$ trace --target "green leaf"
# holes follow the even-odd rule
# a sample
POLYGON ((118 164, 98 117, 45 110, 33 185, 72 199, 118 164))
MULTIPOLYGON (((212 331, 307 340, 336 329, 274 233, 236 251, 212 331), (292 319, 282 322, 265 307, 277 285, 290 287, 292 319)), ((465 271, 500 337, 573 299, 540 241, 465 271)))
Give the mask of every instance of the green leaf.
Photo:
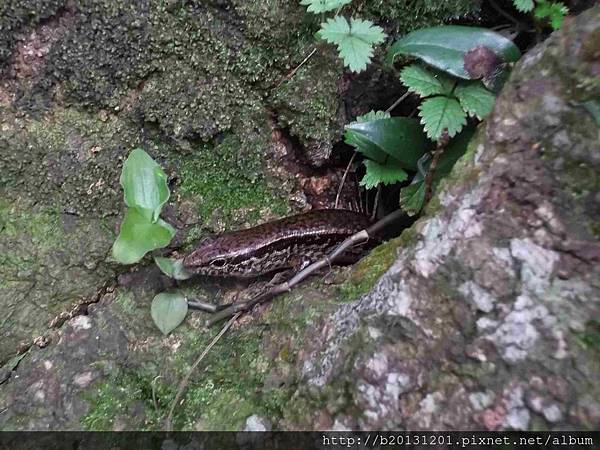
POLYGON ((454 83, 449 77, 441 73, 434 73, 416 64, 404 68, 401 73, 400 78, 404 85, 406 85, 409 91, 416 93, 422 97, 426 97, 435 94, 450 94, 454 83))
POLYGON ((191 278, 194 274, 185 268, 183 264, 183 259, 179 259, 175 260, 169 258, 161 257, 155 257, 154 260, 156 264, 164 274, 174 279, 179 280, 185 280, 191 278))
POLYGON ((153 222, 157 221, 163 205, 167 202, 170 194, 167 182, 167 178, 161 167, 143 150, 138 148, 133 150, 129 155, 123 166, 120 182, 124 190, 124 196, 125 202, 128 207, 138 209, 141 214, 153 222))
POLYGON ((379 163, 385 163, 388 156, 401 167, 410 170, 416 170, 416 163, 430 145, 421 127, 416 119, 401 117, 392 117, 368 122, 356 122, 346 125, 346 141, 356 145, 356 150, 379 163))
POLYGON ((386 35, 381 27, 374 25, 371 21, 351 18, 350 24, 344 16, 337 16, 326 21, 328 22, 323 23, 319 32, 319 37, 332 44, 337 46, 340 56, 343 60, 345 65, 353 71, 358 72, 365 70, 373 55, 373 45, 384 41, 386 35))
POLYGON ((356 118, 356 122, 367 122, 375 120, 391 118, 391 114, 389 112, 381 111, 373 111, 373 110, 369 112, 356 118))
POLYGON ((366 160, 364 164, 366 168, 366 172, 360 183, 360 185, 370 189, 376 187, 381 183, 387 185, 406 180, 408 178, 408 174, 404 171, 400 165, 394 162, 389 162, 383 165, 374 161, 366 160))
POLYGON ((419 58, 426 63, 450 74, 465 79, 471 79, 464 67, 464 56, 476 47, 483 46, 488 48, 504 61, 509 62, 517 61, 520 57, 520 51, 510 40, 499 34, 484 28, 452 25, 419 29, 408 34, 394 43, 388 54, 388 60, 393 61, 396 55, 403 54, 419 58))
MULTIPOLYGON (((452 140, 439 159, 432 181, 432 187, 434 191, 441 180, 450 173, 455 164, 465 153, 475 131, 473 127, 467 128, 452 140)), ((425 155, 420 162, 427 158, 424 163, 425 167, 425 173, 419 171, 415 176, 412 182, 409 186, 402 188, 400 195, 400 206, 410 215, 417 215, 422 209, 425 197, 425 192, 424 179, 431 163, 431 159, 429 155, 425 155)))
POLYGON ((533 0, 513 0, 513 3, 516 9, 522 12, 528 12, 532 11, 535 5, 533 0))
POLYGON ((151 307, 151 316, 157 326, 165 336, 167 335, 173 330, 182 323, 186 316, 188 309, 187 299, 181 293, 161 293, 154 297, 151 307))
POLYGON ((594 100, 588 100, 590 101, 583 102, 582 105, 592 116, 594 119, 597 125, 600 126, 600 101, 594 100))
POLYGON ((148 252, 155 249, 164 247, 168 245, 176 232, 172 226, 160 219, 154 223, 141 214, 139 210, 135 209, 128 209, 121 227, 119 235, 113 245, 112 252, 114 258, 119 262, 123 264, 132 264, 138 261, 148 252))
POLYGON ((308 6, 307 11, 316 14, 322 13, 334 10, 352 2, 352 0, 301 0, 300 4, 304 6, 308 6))
POLYGON ((419 106, 421 121, 429 138, 436 141, 440 138, 445 130, 451 138, 464 127, 466 123, 466 114, 459 103, 456 99, 444 96, 438 96, 426 100, 419 106))
POLYGON ((561 27, 565 17, 569 13, 569 9, 562 3, 558 2, 553 2, 546 0, 538 0, 538 3, 535 8, 534 12, 534 16, 539 19, 548 19, 553 29, 556 30, 561 27))
POLYGON ((471 116, 475 116, 481 120, 491 113, 495 102, 495 96, 483 86, 481 82, 477 81, 476 82, 460 83, 456 88, 454 92, 464 110, 471 116))
POLYGON ((425 188, 423 180, 421 180, 401 189, 400 194, 400 203, 401 207, 409 216, 413 216, 419 213, 423 207, 425 196, 425 188))

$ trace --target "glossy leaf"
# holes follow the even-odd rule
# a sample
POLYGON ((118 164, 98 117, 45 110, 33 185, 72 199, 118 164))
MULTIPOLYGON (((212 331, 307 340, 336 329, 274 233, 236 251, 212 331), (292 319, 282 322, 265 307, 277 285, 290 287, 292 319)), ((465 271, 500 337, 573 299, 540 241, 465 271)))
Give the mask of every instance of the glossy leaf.
POLYGON ((187 270, 183 264, 183 260, 181 259, 174 260, 174 259, 162 257, 155 257, 154 260, 156 264, 164 274, 174 279, 179 280, 185 280, 191 278, 194 274, 187 270))
POLYGON ((387 158, 381 158, 382 154, 387 156, 405 169, 416 170, 417 161, 427 149, 429 145, 422 128, 416 119, 401 117, 386 118, 367 122, 355 122, 346 126, 347 143, 350 138, 350 143, 357 144, 357 150, 363 153, 368 157, 380 163, 385 163, 387 158))
POLYGON ((162 168, 143 150, 138 148, 133 150, 129 155, 123 166, 120 181, 124 191, 124 197, 126 205, 130 208, 135 208, 145 217, 152 222, 156 222, 163 206, 167 201, 170 194, 167 182, 167 178, 162 168))
POLYGON ((408 34, 394 43, 388 54, 388 59, 392 62, 396 55, 401 54, 416 57, 430 65, 460 78, 467 79, 471 78, 464 67, 464 57, 470 51, 479 46, 487 47, 505 62, 517 61, 521 55, 519 50, 514 43, 500 34, 484 28, 452 25, 419 29, 408 34))
POLYGON ((132 264, 138 261, 148 252, 155 249, 164 247, 169 244, 176 232, 172 226, 160 219, 153 223, 135 208, 131 208, 127 210, 124 221, 121 225, 120 233, 113 245, 112 252, 114 258, 119 262, 123 264, 132 264))
POLYGON ((187 314, 188 306, 186 298, 180 293, 161 293, 154 297, 151 307, 151 315, 154 322, 164 335, 168 335, 173 330, 183 322, 187 314))

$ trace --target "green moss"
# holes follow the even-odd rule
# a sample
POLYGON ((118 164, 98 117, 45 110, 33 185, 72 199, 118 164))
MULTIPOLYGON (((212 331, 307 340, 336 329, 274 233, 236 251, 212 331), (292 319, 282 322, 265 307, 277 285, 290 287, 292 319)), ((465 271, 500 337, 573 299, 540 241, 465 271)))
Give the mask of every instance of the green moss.
POLYGON ((86 396, 91 405, 89 412, 81 418, 81 424, 84 429, 90 431, 96 431, 113 430, 119 421, 127 422, 129 416, 136 416, 136 429, 140 431, 163 429, 163 418, 168 411, 170 400, 174 397, 173 386, 168 385, 159 378, 154 380, 131 372, 122 372, 107 379, 99 384, 95 385, 86 396))
POLYGON ((341 301, 350 301, 354 300, 368 292, 382 275, 389 269, 395 260, 398 249, 410 242, 416 232, 411 228, 407 228, 399 237, 392 240, 377 247, 354 267, 352 274, 349 280, 340 286, 339 290, 341 301))
POLYGON ((587 323, 584 331, 580 333, 576 333, 577 340, 584 348, 600 353, 600 321, 592 320, 587 323))
POLYGON ((157 147, 150 142, 144 141, 141 133, 130 124, 110 116, 103 121, 99 115, 72 108, 56 108, 42 120, 20 120, 6 117, 6 123, 0 136, 0 151, 3 155, 0 165, 0 186, 13 196, 31 198, 36 203, 79 215, 91 213, 101 217, 117 214, 121 209, 121 190, 119 183, 120 165, 118 161, 126 156, 131 149, 142 145, 154 156, 158 155, 157 147))
POLYGON ((444 1, 434 0, 419 0, 408 2, 401 2, 393 0, 360 0, 353 5, 356 12, 377 21, 384 21, 395 24, 396 31, 403 34, 416 29, 441 24, 453 19, 458 19, 472 13, 478 9, 477 3, 470 0, 448 0, 444 1))
POLYGON ((244 209, 248 220, 255 221, 259 218, 261 210, 268 210, 279 215, 285 214, 288 210, 287 202, 275 190, 267 186, 262 166, 265 164, 265 156, 258 146, 253 153, 241 151, 243 145, 237 136, 229 135, 216 146, 205 145, 193 154, 181 156, 177 163, 180 167, 180 177, 182 181, 180 191, 184 197, 192 197, 198 205, 198 211, 203 221, 208 221, 215 211, 219 212, 218 216, 229 224, 239 210, 244 209))

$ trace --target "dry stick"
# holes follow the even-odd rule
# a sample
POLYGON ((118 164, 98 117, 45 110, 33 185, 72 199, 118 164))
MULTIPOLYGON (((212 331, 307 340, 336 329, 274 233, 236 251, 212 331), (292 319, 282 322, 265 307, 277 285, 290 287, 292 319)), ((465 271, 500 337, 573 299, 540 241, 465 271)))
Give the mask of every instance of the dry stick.
POLYGON ((316 46, 309 55, 293 70, 278 83, 275 87, 275 89, 279 88, 282 84, 293 77, 298 71, 314 54, 317 50, 316 46))
POLYGON ((381 196, 382 189, 382 185, 383 184, 379 183, 377 189, 376 197, 375 198, 373 210, 371 216, 371 220, 374 220, 377 214, 377 210, 379 205, 379 201, 381 196))
POLYGON ((393 110, 403 101, 410 95, 410 92, 408 91, 403 95, 390 106, 385 112, 390 112, 393 110))
POLYGON ((180 383, 176 396, 172 403, 166 422, 166 431, 172 431, 172 420, 175 409, 180 400, 180 399, 189 383, 189 381, 193 372, 196 368, 218 341, 228 330, 239 317, 243 313, 238 312, 226 323, 217 336, 213 339, 194 363, 185 377, 180 383))
POLYGON ((344 184, 348 174, 351 166, 356 156, 357 152, 355 151, 350 160, 347 166, 342 179, 337 193, 335 202, 334 209, 337 209, 339 200, 342 190, 344 184))
POLYGON ((293 287, 302 281, 314 272, 324 267, 329 266, 345 251, 351 247, 365 242, 370 238, 376 236, 382 230, 397 220, 407 218, 406 213, 401 210, 397 210, 383 218, 368 228, 357 233, 349 237, 325 257, 311 264, 299 272, 286 282, 273 286, 272 288, 248 301, 234 304, 214 314, 207 322, 207 326, 209 327, 233 314, 239 314, 250 309, 257 304, 263 303, 284 292, 290 291, 293 287))

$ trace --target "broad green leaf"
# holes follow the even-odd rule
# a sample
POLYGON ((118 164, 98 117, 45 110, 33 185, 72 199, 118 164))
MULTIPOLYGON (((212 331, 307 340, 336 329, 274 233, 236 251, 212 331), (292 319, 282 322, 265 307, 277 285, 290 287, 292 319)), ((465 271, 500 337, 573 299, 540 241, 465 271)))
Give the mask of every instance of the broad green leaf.
POLYGON ((400 78, 404 85, 406 85, 409 91, 416 93, 422 97, 425 97, 436 94, 450 94, 454 83, 449 77, 441 73, 434 73, 418 65, 414 64, 403 69, 401 73, 400 78))
POLYGON ((157 326, 165 336, 167 335, 173 330, 182 323, 186 316, 188 309, 187 299, 180 293, 161 293, 154 297, 151 307, 151 316, 157 326))
POLYGON ((360 153, 370 159, 381 163, 385 163, 389 156, 374 143, 364 136, 348 130, 347 129, 344 136, 346 144, 353 146, 360 153))
MULTIPOLYGON (((474 134, 474 128, 468 127, 452 140, 439 159, 432 181, 433 191, 442 179, 449 174, 457 161, 463 156, 467 149, 469 143, 474 134)), ((410 216, 415 215, 419 213, 423 206, 425 195, 424 179, 431 163, 431 157, 427 158, 423 157, 420 162, 424 160, 425 174, 419 170, 410 185, 402 189, 400 193, 400 205, 410 216)))
POLYGON ((143 150, 138 148, 133 150, 129 155, 123 166, 120 182, 124 190, 124 196, 125 202, 128 207, 138 209, 141 214, 149 220, 153 222, 157 221, 163 205, 167 202, 170 194, 167 182, 167 178, 161 167, 143 150))
POLYGON ((352 0, 301 0, 300 4, 304 6, 308 6, 307 11, 313 13, 317 14, 331 11, 341 7, 347 4, 351 3, 352 0))
POLYGON ((366 168, 366 172, 360 183, 360 185, 370 189, 376 187, 381 183, 385 185, 392 184, 406 180, 408 178, 408 174, 404 171, 400 165, 392 161, 382 165, 374 161, 366 160, 364 164, 366 168))
POLYGON ((384 41, 386 35, 381 27, 375 25, 371 22, 367 20, 357 19, 352 18, 349 23, 346 18, 342 16, 327 19, 327 22, 323 23, 319 32, 319 37, 332 44, 337 46, 340 56, 343 60, 345 65, 353 71, 358 72, 365 70, 373 55, 373 45, 384 41))
POLYGON ((172 226, 160 219, 154 223, 140 213, 138 209, 131 208, 127 210, 119 235, 113 245, 112 252, 114 258, 119 262, 123 264, 132 264, 138 261, 148 252, 155 249, 164 247, 168 245, 176 232, 172 226))
POLYGON ((453 75, 465 79, 471 79, 464 67, 464 56, 476 47, 483 46, 488 48, 505 62, 517 61, 521 55, 519 50, 510 40, 499 34, 484 28, 451 25, 419 29, 408 34, 394 43, 388 54, 388 58, 391 62, 397 54, 402 54, 416 57, 430 65, 453 75))
POLYGON ((194 274, 187 269, 183 264, 183 259, 174 259, 163 257, 155 257, 154 260, 156 264, 164 274, 174 279, 179 280, 185 280, 191 278, 194 274))
POLYGON ((450 138, 455 136, 463 127, 466 123, 466 114, 459 103, 456 99, 444 96, 438 96, 425 100, 419 107, 421 120, 428 137, 436 142, 446 130, 450 138))
POLYGON ((392 158, 401 168, 415 171, 417 162, 430 145, 421 127, 416 119, 401 117, 392 117, 368 122, 355 122, 346 126, 346 143, 350 137, 350 143, 358 143, 357 150, 379 163, 385 163, 387 158, 371 158, 371 155, 377 153, 380 157, 382 153, 392 158))
POLYGON ((513 3, 516 9, 522 12, 529 12, 533 10, 534 6, 534 1, 532 0, 513 0, 513 3))
POLYGON ((477 81, 476 82, 460 83, 456 88, 454 92, 464 110, 471 116, 475 116, 481 120, 490 114, 493 108, 495 101, 495 96, 483 86, 481 82, 477 81))

